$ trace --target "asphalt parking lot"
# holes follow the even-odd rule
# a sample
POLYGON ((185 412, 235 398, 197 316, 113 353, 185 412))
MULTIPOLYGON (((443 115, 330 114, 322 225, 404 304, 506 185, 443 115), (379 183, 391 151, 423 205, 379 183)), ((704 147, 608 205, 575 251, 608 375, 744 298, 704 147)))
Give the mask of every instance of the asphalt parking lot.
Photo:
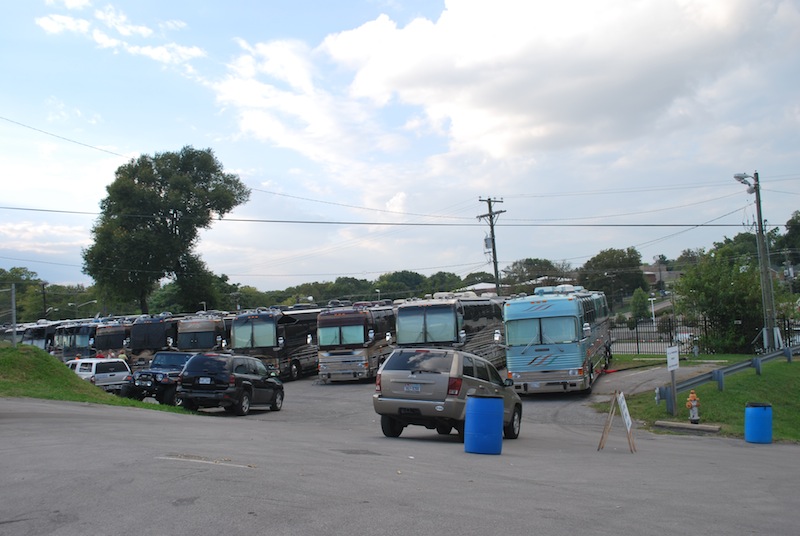
MULTIPOLYGON (((468 454, 455 435, 445 437, 423 428, 407 428, 399 439, 385 438, 371 406, 372 384, 317 384, 312 378, 286 383, 286 401, 281 412, 257 411, 246 417, 234 417, 216 409, 189 416, 138 409, 26 399, 0 399, 1 467, 0 535, 175 534, 375 535, 385 533, 439 535, 531 534, 572 535, 577 533, 658 535, 689 532, 707 535, 754 534, 795 534, 800 519, 796 506, 797 458, 800 446, 791 444, 756 444, 716 437, 657 435, 635 430, 636 453, 630 452, 623 422, 617 417, 602 451, 598 447, 606 417, 586 406, 591 398, 580 396, 525 398, 520 439, 504 441, 501 455, 468 454)), ((600 380, 593 397, 602 397, 604 388, 613 392, 611 375, 600 380)), ((640 374, 635 383, 648 384, 640 374)))

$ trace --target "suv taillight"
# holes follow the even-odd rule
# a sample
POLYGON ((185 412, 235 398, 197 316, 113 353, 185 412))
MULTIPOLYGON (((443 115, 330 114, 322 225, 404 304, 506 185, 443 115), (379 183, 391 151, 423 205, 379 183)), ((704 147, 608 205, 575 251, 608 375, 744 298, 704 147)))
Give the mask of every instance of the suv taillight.
POLYGON ((231 374, 229 376, 229 384, 230 386, 234 386, 236 383, 236 379, 235 375, 231 374))
POLYGON ((376 392, 381 392, 381 375, 379 372, 376 376, 376 380, 375 389, 376 392))
POLYGON ((448 395, 457 396, 459 395, 462 385, 462 378, 458 377, 450 377, 448 381, 448 395))

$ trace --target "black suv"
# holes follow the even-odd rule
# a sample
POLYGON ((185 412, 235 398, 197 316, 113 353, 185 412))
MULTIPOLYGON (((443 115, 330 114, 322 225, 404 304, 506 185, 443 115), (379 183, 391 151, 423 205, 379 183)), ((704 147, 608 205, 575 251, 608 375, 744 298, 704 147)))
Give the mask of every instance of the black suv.
POLYGON ((142 401, 146 397, 153 397, 161 404, 171 405, 180 404, 180 399, 176 397, 177 379, 185 364, 196 352, 167 351, 159 351, 154 356, 148 367, 134 372, 131 384, 128 389, 128 396, 142 401))
POLYGON ((178 395, 186 409, 195 410, 201 407, 223 407, 226 411, 247 416, 252 406, 266 406, 273 411, 281 410, 284 397, 283 384, 274 371, 270 371, 259 359, 247 356, 215 353, 198 353, 188 360, 178 378, 178 395))

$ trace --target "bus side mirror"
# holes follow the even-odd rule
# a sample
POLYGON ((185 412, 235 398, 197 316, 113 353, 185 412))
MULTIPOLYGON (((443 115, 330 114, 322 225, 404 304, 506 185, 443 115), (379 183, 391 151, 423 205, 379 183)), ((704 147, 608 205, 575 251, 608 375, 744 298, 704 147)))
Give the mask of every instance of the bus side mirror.
POLYGON ((371 342, 373 341, 375 337, 375 333, 373 329, 370 329, 368 332, 368 341, 371 342))
POLYGON ((501 331, 498 329, 494 331, 494 342, 496 343, 500 343, 501 341, 501 331))
POLYGON ((307 344, 311 345, 313 341, 313 338, 311 334, 308 334, 307 337, 307 344))
POLYGON ((282 337, 278 337, 278 347, 283 349, 285 341, 284 337, 280 336, 282 337))
POLYGON ((583 333, 585 337, 588 337, 591 333, 591 328, 589 323, 584 323, 583 326, 583 333))
POLYGON ((391 332, 386 332, 385 337, 385 341, 386 339, 387 343, 391 343, 392 341, 392 336, 391 332))
POLYGON ((463 344, 466 342, 466 333, 463 329, 459 331, 459 341, 462 345, 463 344))

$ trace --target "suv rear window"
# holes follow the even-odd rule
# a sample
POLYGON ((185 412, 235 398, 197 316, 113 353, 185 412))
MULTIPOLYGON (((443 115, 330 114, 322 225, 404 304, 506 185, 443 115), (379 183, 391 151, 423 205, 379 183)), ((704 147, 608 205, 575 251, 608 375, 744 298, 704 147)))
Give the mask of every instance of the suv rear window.
POLYGON ((99 374, 106 373, 120 372, 124 371, 127 372, 128 370, 124 363, 118 362, 98 362, 96 364, 95 373, 99 374))
POLYGON ((449 373, 451 369, 453 357, 452 353, 442 351, 420 350, 396 350, 384 364, 384 370, 397 370, 420 371, 445 373, 449 373))
POLYGON ((186 365, 186 370, 196 372, 203 371, 211 373, 224 372, 229 358, 224 356, 196 356, 189 360, 186 365))

